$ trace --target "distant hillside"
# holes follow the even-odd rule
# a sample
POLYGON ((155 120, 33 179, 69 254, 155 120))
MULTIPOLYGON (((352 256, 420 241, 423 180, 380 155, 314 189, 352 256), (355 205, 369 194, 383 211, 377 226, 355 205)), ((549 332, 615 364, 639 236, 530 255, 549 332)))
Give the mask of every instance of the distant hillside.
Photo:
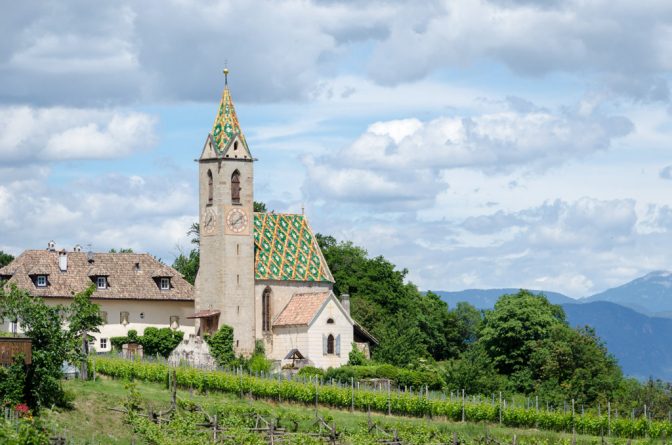
POLYGON ((666 316, 669 317, 672 312, 672 273, 667 271, 656 271, 622 285, 594 295, 580 301, 583 302, 606 301, 629 307, 639 312, 650 315, 666 316))
MULTIPOLYGON (((466 301, 479 309, 489 309, 493 308, 495 303, 501 295, 517 293, 520 289, 514 288, 505 288, 503 289, 472 289, 460 291, 431 291, 441 297, 443 301, 447 302, 451 308, 454 308, 458 302, 466 301)), ((559 293, 546 291, 534 290, 530 291, 536 294, 542 293, 548 298, 551 303, 556 304, 576 303, 576 300, 559 293)))
POLYGON ((639 313, 631 309, 609 302, 592 302, 581 304, 564 304, 563 307, 572 326, 579 326, 588 325, 594 328, 598 336, 605 341, 608 349, 618 360, 625 374, 642 379, 652 376, 672 382, 672 346, 669 341, 672 336, 672 319, 651 317, 639 313))

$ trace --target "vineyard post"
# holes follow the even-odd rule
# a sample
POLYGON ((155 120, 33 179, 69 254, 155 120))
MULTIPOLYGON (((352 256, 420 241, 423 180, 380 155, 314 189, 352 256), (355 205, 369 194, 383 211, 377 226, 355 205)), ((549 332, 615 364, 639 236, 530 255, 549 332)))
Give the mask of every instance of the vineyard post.
POLYGON ((535 395, 535 408, 537 413, 539 412, 538 395, 535 395))
POLYGON ((315 412, 317 416, 318 410, 318 378, 316 375, 315 384, 315 412))
POLYGON ((354 377, 351 377, 351 412, 354 412, 354 377))
POLYGON ((502 393, 503 392, 499 391, 499 422, 501 426, 502 420, 502 393))
POLYGON ((462 422, 465 422, 465 391, 466 390, 462 389, 462 422))
POLYGON ((388 415, 391 415, 391 395, 390 380, 388 380, 388 398, 387 402, 388 406, 388 415))
POLYGON ((611 436, 611 408, 610 401, 608 401, 608 406, 607 404, 608 412, 608 436, 611 436))
POLYGON ((574 435, 576 434, 575 425, 575 401, 576 400, 572 399, 572 434, 574 435))

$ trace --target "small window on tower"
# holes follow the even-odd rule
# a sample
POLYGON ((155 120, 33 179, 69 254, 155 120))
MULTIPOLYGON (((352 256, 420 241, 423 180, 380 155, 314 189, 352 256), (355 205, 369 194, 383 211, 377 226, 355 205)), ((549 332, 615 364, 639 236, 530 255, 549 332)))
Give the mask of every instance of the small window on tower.
POLYGON ((213 176, 211 170, 208 170, 207 177, 208 175, 208 205, 212 205, 213 201, 213 176))
POLYGON ((234 150, 235 152, 238 148, 238 141, 235 141, 234 144, 234 150))
POLYGON ((240 204, 240 189, 241 191, 240 182, 240 174, 237 170, 233 172, 231 179, 231 200, 233 204, 240 204))

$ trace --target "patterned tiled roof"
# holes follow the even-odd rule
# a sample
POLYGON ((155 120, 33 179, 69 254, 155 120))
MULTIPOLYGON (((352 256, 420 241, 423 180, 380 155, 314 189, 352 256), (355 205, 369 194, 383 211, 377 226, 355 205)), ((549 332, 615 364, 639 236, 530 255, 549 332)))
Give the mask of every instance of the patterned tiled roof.
POLYGON ((224 153, 237 134, 247 150, 248 147, 237 117, 233 103, 228 85, 226 85, 223 92, 218 113, 213 125, 212 135, 213 137, 213 144, 220 153, 224 153))
POLYGON ((319 293, 310 293, 294 294, 286 306, 273 322, 273 327, 286 326, 294 326, 307 325, 315 316, 317 312, 322 306, 329 296, 329 292, 323 292, 319 293))
POLYGON ((181 275, 168 266, 163 265, 149 254, 125 253, 94 253, 89 262, 89 254, 82 252, 67 252, 67 271, 61 271, 59 267, 59 252, 44 250, 26 250, 8 265, 0 269, 0 278, 5 277, 8 285, 15 284, 34 296, 45 297, 69 297, 88 288, 94 281, 96 276, 107 276, 108 287, 104 289, 96 289, 92 297, 104 299, 171 300, 194 301, 193 286, 183 279, 181 275), (170 289, 161 290, 155 278, 158 270, 159 276, 171 276, 170 289), (32 275, 47 275, 47 287, 37 287, 32 275))
POLYGON ((332 275, 304 215, 264 213, 254 213, 255 264, 255 279, 334 282, 332 275))

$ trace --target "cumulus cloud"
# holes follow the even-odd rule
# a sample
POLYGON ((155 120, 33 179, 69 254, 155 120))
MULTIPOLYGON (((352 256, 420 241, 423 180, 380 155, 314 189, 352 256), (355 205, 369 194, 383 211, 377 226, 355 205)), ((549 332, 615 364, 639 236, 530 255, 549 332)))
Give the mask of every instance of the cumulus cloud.
POLYGON ((427 2, 395 1, 363 2, 236 0, 182 2, 176 1, 117 2, 102 4, 74 0, 47 5, 25 2, 7 11, 0 20, 2 35, 0 42, 0 99, 13 102, 86 104, 134 103, 140 98, 158 101, 212 100, 214 85, 221 85, 221 69, 228 59, 240 100, 269 101, 306 98, 318 91, 323 80, 356 66, 356 71, 384 85, 419 80, 437 70, 494 61, 521 75, 535 77, 556 72, 573 73, 619 93, 645 101, 669 101, 668 80, 672 5, 661 0, 648 3, 646 8, 626 0, 605 2, 502 0, 431 1, 427 2))
POLYGON ((668 42, 672 27, 669 17, 672 7, 668 1, 651 1, 644 10, 639 4, 626 1, 560 1, 535 2, 524 0, 471 0, 461 2, 445 2, 439 7, 434 6, 432 14, 399 15, 390 25, 389 37, 376 45, 369 66, 369 74, 380 82, 390 84, 419 79, 439 68, 462 66, 493 60, 504 64, 517 73, 526 76, 536 77, 555 72, 563 72, 592 75, 612 90, 644 101, 669 100, 667 73, 670 67, 668 42))
POLYGON ((425 122, 415 119, 394 120, 374 123, 350 145, 335 153, 318 159, 306 158, 307 188, 313 196, 322 194, 327 198, 353 202, 409 204, 415 208, 431 205, 437 193, 448 185, 439 172, 457 168, 470 168, 488 172, 519 170, 533 171, 561 164, 571 159, 583 158, 601 150, 609 149, 612 140, 629 134, 634 127, 626 117, 605 115, 596 108, 579 104, 575 108, 551 112, 518 98, 510 98, 500 109, 469 117, 441 117, 425 122))
POLYGON ((157 140, 154 130, 156 122, 155 118, 144 113, 134 112, 110 111, 92 109, 54 108, 34 108, 26 106, 0 107, 0 153, 3 163, 25 163, 82 159, 109 159, 123 157, 136 151, 153 147, 157 140))
POLYGON ((423 289, 442 290, 459 290, 467 288, 491 288, 514 287, 562 292, 573 297, 582 297, 628 281, 651 271, 669 269, 669 251, 672 247, 672 212, 668 206, 651 204, 651 209, 639 211, 636 202, 628 199, 605 200, 585 197, 577 200, 553 200, 516 211, 485 212, 477 218, 429 220, 414 215, 384 216, 370 215, 365 219, 353 221, 339 214, 339 209, 310 220, 318 226, 329 225, 329 232, 341 239, 353 240, 357 244, 367 247, 372 255, 383 255, 401 268, 409 268, 411 280, 420 284, 423 289))
POLYGON ((91 178, 85 178, 61 185, 48 185, 40 180, 24 181, 0 181, 0 232, 2 236, 3 250, 18 253, 28 248, 43 248, 50 239, 56 240, 60 246, 70 248, 76 244, 85 245, 90 244, 95 251, 105 251, 112 248, 129 247, 141 252, 149 252, 171 263, 177 251, 177 246, 189 248, 186 232, 190 225, 197 220, 197 205, 194 199, 196 186, 190 178, 175 176, 168 177, 154 176, 145 177, 110 174, 91 178))

